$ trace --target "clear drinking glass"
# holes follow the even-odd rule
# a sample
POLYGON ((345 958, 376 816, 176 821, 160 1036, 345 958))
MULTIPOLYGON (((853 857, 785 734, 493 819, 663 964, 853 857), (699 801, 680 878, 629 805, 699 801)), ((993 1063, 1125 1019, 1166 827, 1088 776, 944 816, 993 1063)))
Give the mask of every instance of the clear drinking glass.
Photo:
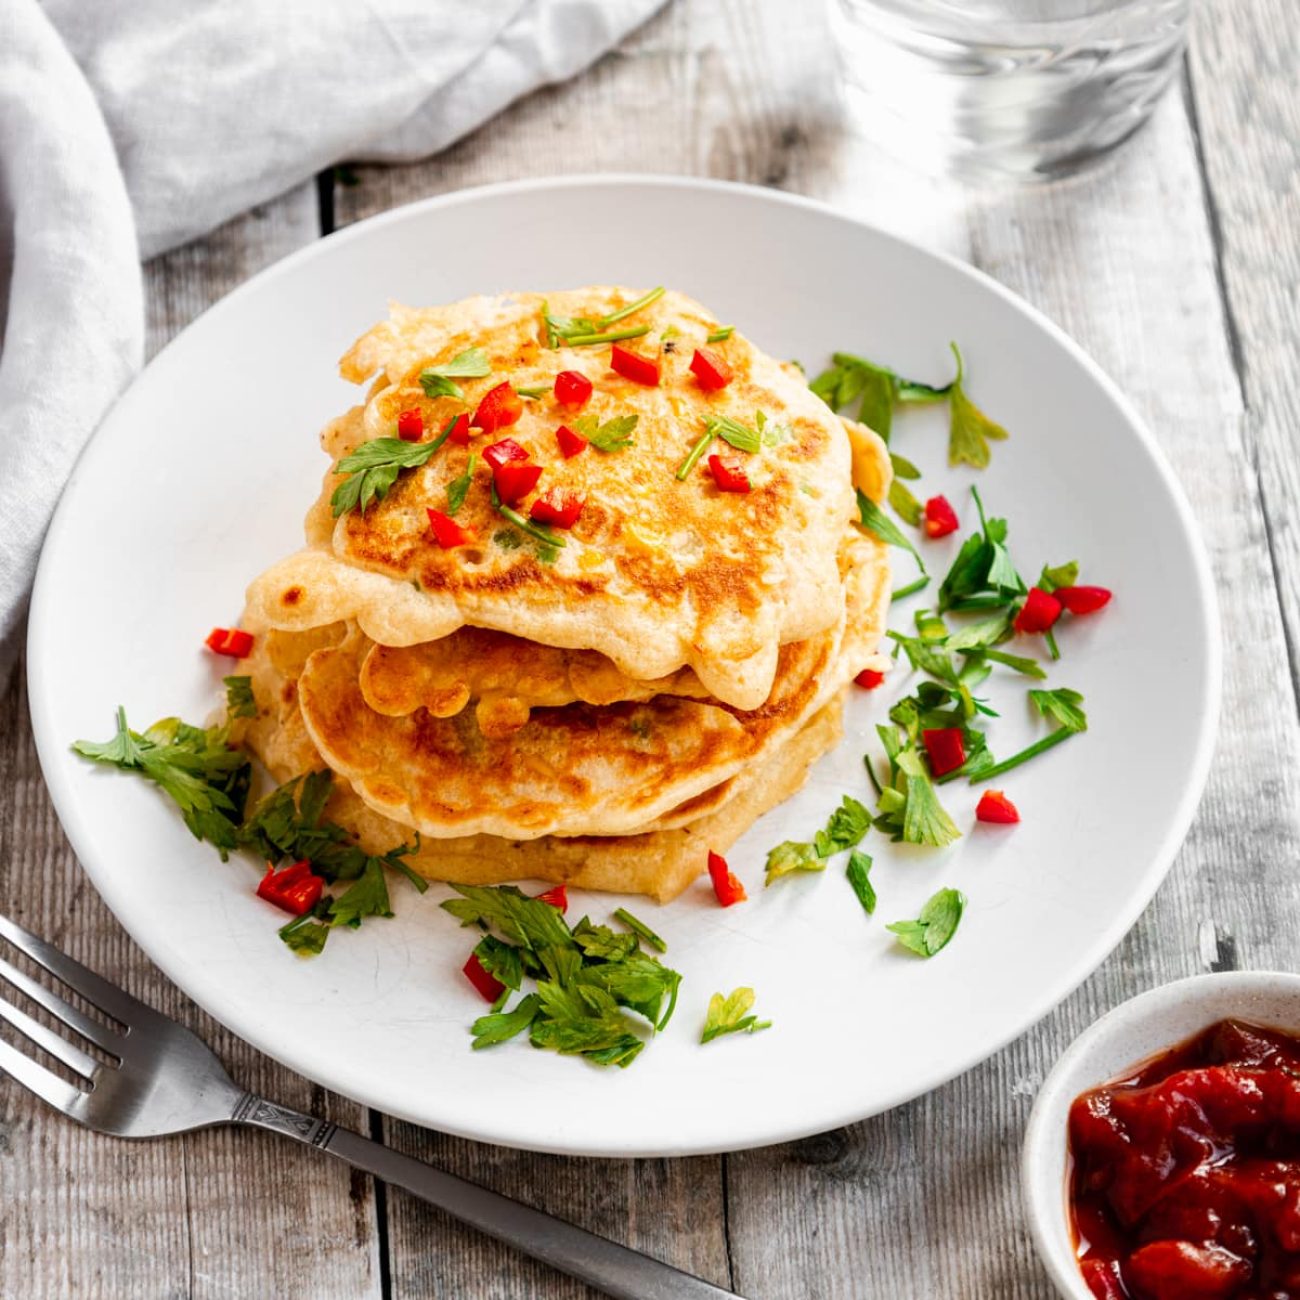
POLYGON ((1191 0, 829 0, 830 16, 852 118, 870 137, 932 170, 948 170, 976 180, 1055 178, 1076 171, 1128 138, 1143 124, 1178 69, 1185 42, 1191 0))

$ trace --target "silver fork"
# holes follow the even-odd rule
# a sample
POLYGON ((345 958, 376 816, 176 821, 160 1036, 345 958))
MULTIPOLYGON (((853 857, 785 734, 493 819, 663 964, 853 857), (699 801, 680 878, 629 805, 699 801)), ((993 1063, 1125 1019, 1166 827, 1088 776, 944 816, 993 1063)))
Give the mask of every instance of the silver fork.
POLYGON ((222 1124, 241 1124, 271 1130, 331 1154, 429 1202, 458 1219, 622 1300, 740 1300, 731 1293, 658 1261, 404 1155, 360 1135, 247 1092, 233 1082, 212 1050, 190 1031, 141 1002, 6 917, 0 916, 0 936, 122 1027, 120 1032, 86 1015, 55 992, 0 957, 0 976, 72 1031, 116 1060, 106 1065, 0 996, 0 1018, 79 1077, 79 1084, 70 1083, 0 1038, 0 1070, 66 1115, 93 1130, 126 1138, 156 1137, 222 1124))

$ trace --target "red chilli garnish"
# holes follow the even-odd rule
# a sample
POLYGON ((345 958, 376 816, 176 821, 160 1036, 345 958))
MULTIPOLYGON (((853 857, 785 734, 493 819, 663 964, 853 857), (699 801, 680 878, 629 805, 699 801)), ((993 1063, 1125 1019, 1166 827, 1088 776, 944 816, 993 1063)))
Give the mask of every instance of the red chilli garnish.
POLYGON ((689 369, 696 377, 700 387, 706 391, 717 391, 727 386, 734 377, 734 372, 728 363, 717 353, 706 347, 700 347, 695 350, 689 369))
POLYGON ((472 953, 463 968, 463 973, 479 994, 489 1003, 495 1003, 507 987, 499 981, 484 968, 476 954, 472 953))
POLYGON ((535 487, 542 473, 542 467, 534 464, 513 461, 494 468, 494 484, 499 498, 507 505, 514 506, 535 487))
POLYGON ((882 685, 885 679, 885 673, 872 669, 864 669, 855 676, 854 680, 857 685, 869 690, 875 689, 882 685))
POLYGON ((470 441, 470 424, 468 414, 462 413, 456 419, 447 437, 449 443, 464 447, 468 446, 470 441))
POLYGON ((427 507, 427 513, 431 530, 438 545, 444 549, 450 549, 476 541, 477 535, 473 529, 459 524, 447 514, 432 507, 427 507))
POLYGON ((567 895, 567 886, 564 882, 536 896, 535 900, 545 903, 555 908, 563 915, 567 911, 568 902, 567 895))
POLYGON ((485 448, 482 454, 485 462, 495 471, 503 465, 510 462, 527 461, 529 457, 529 453, 513 439, 506 438, 485 448))
POLYGON ((1104 587, 1094 586, 1070 586, 1057 588, 1053 594, 1063 607, 1074 615, 1085 615, 1098 611, 1112 600, 1112 592, 1104 587))
POLYGON ((1037 587, 1033 587, 1029 591, 1021 608, 1014 618, 1013 625, 1014 631, 1018 633, 1038 634, 1047 632, 1056 622, 1061 614, 1062 604, 1054 595, 1048 593, 1037 587))
POLYGON ((254 640, 253 634, 241 629, 229 629, 217 627, 213 629, 205 641, 205 645, 215 653, 241 659, 246 658, 252 651, 254 640))
POLYGON ((962 731, 958 728, 938 728, 922 730, 922 738, 928 757, 932 775, 937 778, 960 768, 966 761, 962 731))
POLYGON ((561 452, 566 459, 570 459, 579 454, 589 445, 588 440, 575 432, 566 425, 561 425, 556 432, 557 443, 561 452))
POLYGON ((708 465, 718 489, 725 492, 747 493, 751 491, 751 482, 737 457, 714 454, 708 457, 708 465))
POLYGON ((923 522, 924 531, 930 539, 939 539, 954 532, 960 527, 958 517, 951 503, 941 494, 927 500, 924 507, 923 522))
POLYGON ((615 344, 611 346, 610 367, 621 376, 634 382, 646 386, 660 386, 660 367, 658 361, 615 344))
POLYGON ((582 407, 590 398, 594 389, 591 380, 579 372, 566 370, 557 375, 554 385, 554 394, 557 401, 566 406, 582 407))
POLYGON ((571 528, 579 517, 585 504, 585 498, 570 488, 554 487, 549 489, 533 502, 530 511, 530 518, 538 523, 564 529, 571 528))
POLYGON ((303 859, 278 871, 270 865, 256 890, 258 896, 290 913, 301 915, 311 910, 320 899, 324 885, 323 878, 312 873, 310 861, 303 859))
POLYGON ((975 814, 978 821, 993 824, 1014 824, 1020 821, 1020 815, 1014 804, 1000 791, 987 790, 983 793, 977 805, 975 814))
POLYGON ((412 408, 400 412, 397 423, 398 434, 401 439, 407 441, 419 441, 424 435, 424 422, 422 412, 418 409, 412 408))
POLYGON ((725 858, 710 850, 707 858, 708 870, 715 894, 720 905, 726 907, 747 900, 747 894, 741 882, 729 869, 725 858))
POLYGON ((509 382, 503 382, 487 392, 481 400, 472 420, 472 425, 490 433, 517 422, 523 413, 523 400, 509 382))

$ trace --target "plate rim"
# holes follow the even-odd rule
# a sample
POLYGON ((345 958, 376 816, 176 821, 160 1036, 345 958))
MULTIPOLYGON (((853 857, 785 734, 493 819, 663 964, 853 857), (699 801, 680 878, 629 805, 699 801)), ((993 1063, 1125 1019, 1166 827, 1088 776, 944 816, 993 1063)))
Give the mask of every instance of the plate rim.
POLYGON ((1169 873, 1199 808, 1217 743, 1222 703, 1224 654, 1221 617, 1212 566, 1193 509, 1168 458, 1132 402, 1083 347, 1038 308, 978 268, 824 201, 784 191, 718 179, 648 173, 593 172, 496 182, 436 195, 386 210, 310 242, 257 272, 220 298, 168 341, 115 400, 82 450, 62 492, 42 546, 31 598, 26 642, 29 713, 41 772, 62 828, 83 870, 126 933, 182 992, 232 1033, 289 1069, 363 1105, 424 1127, 480 1142, 545 1153, 612 1159, 710 1155, 774 1145, 862 1121, 916 1099, 958 1078, 1034 1028, 1098 969, 1129 933, 1169 873), (739 195, 751 202, 804 210, 868 232, 872 237, 938 263, 951 273, 980 285, 1060 346, 1114 404, 1167 491, 1181 528, 1203 614, 1201 629, 1206 655, 1201 724, 1188 782, 1127 906, 1093 940, 1049 994, 1028 1000, 1016 1027, 937 1069, 881 1106, 850 1108, 810 1124, 797 1121, 717 1142, 691 1142, 678 1146, 630 1141, 616 1147, 583 1145, 581 1141, 548 1142, 515 1131, 471 1129, 404 1109, 393 1109, 372 1085, 349 1077, 345 1087, 304 1067, 273 1043, 271 1034, 191 993, 182 964, 160 959, 152 940, 136 933, 123 917, 125 893, 113 887, 113 871, 95 864, 93 829, 80 824, 70 783, 58 761, 66 747, 54 733, 47 705, 54 687, 46 675, 44 648, 55 600, 50 572, 61 534, 70 526, 69 491, 81 476, 84 459, 125 397, 201 320, 236 309, 243 298, 296 268, 388 225, 497 196, 591 187, 604 189, 645 188, 739 195))

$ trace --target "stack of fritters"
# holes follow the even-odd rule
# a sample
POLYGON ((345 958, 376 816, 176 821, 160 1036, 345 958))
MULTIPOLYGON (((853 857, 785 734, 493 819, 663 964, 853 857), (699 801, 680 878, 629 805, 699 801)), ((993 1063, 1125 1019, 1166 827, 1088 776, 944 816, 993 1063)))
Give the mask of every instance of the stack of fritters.
POLYGON ((433 310, 396 309, 343 357, 342 375, 359 383, 375 377, 366 402, 326 427, 321 439, 332 463, 307 522, 307 545, 252 583, 244 625, 257 636, 250 669, 259 715, 238 726, 278 781, 326 765, 337 775, 329 813, 375 852, 423 837, 411 865, 432 878, 481 883, 531 878, 672 898, 761 814, 800 787, 811 763, 839 739, 843 690, 855 674, 874 665, 888 602, 888 566, 880 543, 857 528, 854 483, 879 502, 889 486, 889 458, 874 433, 845 425, 809 390, 796 368, 769 359, 738 333, 707 346, 719 323, 697 303, 671 292, 621 320, 617 330, 648 328, 622 345, 659 363, 659 385, 638 384, 610 369, 610 344, 566 344, 575 317, 599 325, 638 298, 634 291, 600 287, 559 294, 477 298, 433 310), (380 501, 334 516, 335 464, 368 440, 393 437, 401 412, 420 411, 427 441, 503 381, 531 394, 514 423, 442 446, 423 466, 403 471, 380 501), (502 515, 483 449, 509 436, 543 472, 535 490, 513 507, 521 517, 541 492, 564 487, 584 498, 578 521, 547 543, 502 515), (761 446, 750 455, 732 451, 720 434, 708 448, 742 461, 750 492, 720 491, 703 457, 679 479, 687 454, 722 419, 759 434, 761 446), (556 430, 582 420, 585 430, 636 415, 629 445, 562 456, 556 430), (449 511, 448 487, 472 470, 454 521, 474 537, 444 550, 430 530, 428 510, 449 511), (419 377, 474 348, 486 355, 490 375, 423 386, 419 377), (734 377, 716 392, 702 386, 689 367, 700 346, 721 355, 734 377), (594 390, 581 409, 558 402, 553 382, 563 370, 586 375, 594 390))

